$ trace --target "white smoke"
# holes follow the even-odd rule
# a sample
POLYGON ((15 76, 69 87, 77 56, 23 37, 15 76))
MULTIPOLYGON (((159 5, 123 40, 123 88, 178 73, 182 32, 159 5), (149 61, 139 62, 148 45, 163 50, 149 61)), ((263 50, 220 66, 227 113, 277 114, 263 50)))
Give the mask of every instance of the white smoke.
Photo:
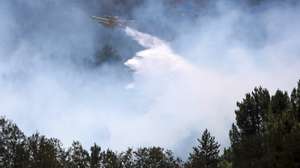
MULTIPOLYGON (((206 17, 180 23, 184 19, 174 18, 174 23, 155 7, 155 18, 162 18, 161 23, 168 22, 177 33, 173 42, 167 42, 151 35, 140 32, 130 28, 125 28, 125 33, 138 42, 144 49, 136 53, 134 57, 126 62, 127 66, 133 70, 133 81, 127 88, 128 80, 119 71, 109 67, 91 70, 78 65, 71 60, 75 59, 80 62, 91 57, 95 51, 100 27, 89 19, 89 15, 77 3, 57 2, 48 4, 52 9, 45 13, 43 9, 48 9, 47 4, 30 1, 20 1, 19 8, 11 1, 0 1, 0 17, 4 26, 0 26, 0 114, 12 119, 29 135, 37 130, 48 136, 60 138, 67 146, 74 140, 79 140, 87 147, 95 142, 104 147, 120 150, 130 146, 141 146, 158 145, 176 150, 181 156, 187 154, 203 129, 208 128, 223 146, 228 145, 228 131, 234 118, 235 103, 256 86, 261 85, 273 91, 278 88, 290 90, 294 86, 299 77, 300 64, 299 55, 300 16, 299 7, 274 7, 258 14, 251 14, 235 9, 223 7, 220 11, 220 16, 206 17), (25 10, 26 20, 22 18, 25 10)), ((153 5, 156 1, 150 1, 151 5, 147 4, 136 12, 144 24, 148 22, 147 17, 153 17, 153 5)), ((161 32, 168 33, 168 29, 161 32)), ((128 46, 120 42, 121 46, 128 46)), ((154 23, 150 22, 146 27, 154 23)))
MULTIPOLYGON (((224 128, 228 127, 228 122, 232 121, 227 113, 219 113, 220 108, 225 108, 214 104, 222 99, 219 95, 222 95, 223 89, 228 89, 228 85, 226 85, 226 80, 216 74, 204 70, 196 67, 174 52, 167 43, 160 39, 151 35, 139 32, 131 28, 127 27, 124 31, 146 49, 136 53, 133 58, 128 60, 125 64, 134 71, 134 78, 132 90, 141 94, 143 99, 149 100, 146 108, 143 109, 143 114, 128 118, 120 119, 122 127, 115 127, 111 124, 111 136, 112 144, 118 144, 117 149, 123 146, 158 145, 174 149, 182 140, 188 138, 191 132, 195 131, 196 127, 198 132, 208 126, 213 126, 213 133, 217 134, 219 138, 224 140, 224 128), (200 87, 209 84, 211 88, 200 87), (218 84, 223 82, 223 86, 218 84)), ((231 107, 231 102, 227 106, 231 107)))

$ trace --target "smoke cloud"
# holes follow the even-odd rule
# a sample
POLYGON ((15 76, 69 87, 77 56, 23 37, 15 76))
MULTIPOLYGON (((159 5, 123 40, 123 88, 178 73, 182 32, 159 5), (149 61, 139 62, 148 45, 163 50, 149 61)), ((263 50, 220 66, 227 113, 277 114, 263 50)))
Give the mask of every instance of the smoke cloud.
POLYGON ((28 134, 38 131, 49 136, 59 138, 68 146, 74 140, 79 140, 87 146, 95 142, 104 147, 120 150, 130 147, 157 145, 175 150, 177 154, 184 156, 191 148, 204 129, 208 128, 223 146, 228 145, 228 131, 234 118, 235 103, 247 92, 260 85, 274 91, 278 88, 290 90, 299 78, 300 57, 300 38, 299 5, 286 5, 279 3, 269 3, 256 8, 250 8, 238 3, 218 1, 207 4, 201 11, 195 4, 191 10, 170 12, 169 6, 164 3, 155 1, 147 1, 136 6, 129 15, 135 20, 136 27, 141 31, 128 27, 124 30, 106 30, 89 19, 90 15, 106 13, 105 6, 110 1, 82 3, 70 1, 40 1, 0 1, 0 16, 2 23, 0 29, 0 114, 12 119, 28 134), (107 36, 113 39, 112 43, 120 47, 119 53, 126 61, 124 65, 133 71, 131 75, 113 65, 104 65, 98 68, 90 68, 87 62, 91 62, 99 47, 107 42, 107 36), (194 13, 200 14, 194 17, 194 13), (126 44, 131 43, 134 47, 126 44))

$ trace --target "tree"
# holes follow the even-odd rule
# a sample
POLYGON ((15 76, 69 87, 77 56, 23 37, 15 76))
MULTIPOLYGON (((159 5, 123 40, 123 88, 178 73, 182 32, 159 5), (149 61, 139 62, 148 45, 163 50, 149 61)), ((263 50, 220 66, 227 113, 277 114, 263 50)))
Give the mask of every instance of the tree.
POLYGON ((121 153, 119 157, 121 161, 122 168, 133 168, 134 166, 134 162, 133 151, 130 147, 128 150, 127 148, 127 151, 121 153))
POLYGON ((49 139, 44 136, 39 135, 39 133, 36 133, 34 134, 28 138, 27 143, 30 158, 29 160, 29 164, 28 164, 30 168, 42 167, 45 168, 57 168, 65 166, 63 164, 62 151, 59 140, 52 138, 49 139))
POLYGON ((163 148, 157 147, 152 147, 148 148, 140 148, 136 151, 134 153, 135 159, 135 163, 134 167, 139 168, 177 168, 181 166, 180 160, 179 159, 175 159, 172 152, 168 150, 165 151, 163 148))
POLYGON ((0 119, 0 167, 11 168, 22 168, 27 166, 29 157, 28 153, 26 149, 26 138, 22 131, 17 127, 17 125, 1 116, 0 119))
POLYGON ((101 165, 101 158, 102 160, 101 153, 101 148, 96 144, 94 144, 91 148, 91 152, 90 163, 90 167, 93 168, 99 168, 101 165))
POLYGON ((267 89, 262 89, 260 86, 259 88, 255 88, 253 92, 250 94, 251 93, 246 94, 246 96, 242 101, 237 103, 238 108, 239 109, 235 111, 237 124, 241 132, 242 136, 245 136, 260 135, 263 133, 264 125, 263 121, 267 115, 270 102, 270 97, 269 93, 267 89))
POLYGON ((298 82, 298 86, 295 88, 293 90, 291 94, 291 98, 292 108, 293 111, 295 116, 296 116, 298 122, 300 122, 300 79, 298 82))
POLYGON ((89 168, 90 165, 89 164, 90 159, 89 154, 82 146, 79 141, 74 141, 72 144, 71 148, 68 151, 68 160, 69 164, 68 167, 75 168, 89 168))
POLYGON ((230 147, 228 148, 224 148, 224 150, 222 156, 220 157, 220 161, 218 167, 219 168, 232 168, 232 157, 233 159, 232 152, 232 148, 230 147))
POLYGON ((270 95, 267 89, 259 88, 254 89, 253 93, 247 93, 245 97, 242 101, 237 103, 238 108, 235 112, 236 116, 236 122, 238 129, 234 126, 230 133, 233 146, 233 154, 234 160, 233 167, 264 167, 261 161, 266 151, 264 140, 264 134, 266 130, 266 121, 267 121, 270 104, 270 95))
POLYGON ((237 168, 241 167, 246 168, 258 167, 265 168, 298 167, 300 164, 300 128, 298 118, 298 88, 296 88, 292 91, 291 98, 287 93, 280 90, 277 90, 273 96, 271 97, 266 89, 259 88, 255 88, 253 92, 246 94, 246 97, 239 103, 237 103, 238 107, 236 111, 236 121, 237 127, 234 123, 229 133, 230 137, 232 152, 232 167, 237 168))
POLYGON ((277 90, 274 96, 272 96, 271 102, 271 106, 268 121, 268 128, 266 132, 265 139, 265 143, 267 147, 267 153, 264 158, 268 163, 269 167, 275 168, 286 167, 295 167, 297 159, 296 160, 295 156, 300 153, 299 142, 295 142, 300 138, 298 133, 300 128, 297 128, 297 117, 293 106, 292 99, 288 96, 287 92, 282 92, 284 91, 277 90))
MULTIPOLYGON (((236 116, 236 123, 233 123, 229 134, 231 145, 229 148, 225 149, 223 154, 219 158, 219 144, 206 128, 202 135, 201 139, 197 139, 198 143, 190 154, 184 167, 189 168, 265 168, 300 167, 300 123, 299 119, 300 97, 300 81, 289 97, 287 92, 278 90, 271 97, 266 89, 259 88, 255 88, 253 92, 247 94, 243 100, 237 103, 238 108, 235 112, 236 116)), ((50 138, 36 133, 29 137, 26 137, 16 124, 0 116, 0 167, 11 168, 34 168, 38 167, 47 168, 178 168, 182 167, 182 163, 180 159, 176 158, 170 150, 166 150, 160 147, 148 147, 139 148, 134 151, 130 148, 124 152, 118 153, 111 150, 101 151, 101 148, 95 144, 90 148, 91 155, 86 151, 78 141, 73 142, 72 146, 66 151, 61 147, 60 141, 54 138, 50 138)))
POLYGON ((107 149, 106 151, 102 152, 102 166, 105 168, 121 168, 121 161, 119 159, 117 154, 111 150, 107 149))
POLYGON ((294 162, 294 166, 296 167, 300 167, 300 79, 296 88, 294 88, 291 94, 292 113, 293 113, 296 119, 295 124, 294 122, 293 128, 291 134, 288 138, 290 142, 288 148, 289 150, 290 148, 292 158, 294 162))
POLYGON ((234 124, 232 124, 232 127, 229 133, 230 140, 231 144, 232 154, 232 167, 241 167, 240 163, 241 163, 240 161, 241 157, 240 153, 242 152, 241 147, 241 136, 239 131, 236 125, 234 124))
POLYGON ((190 155, 186 164, 185 165, 186 168, 197 168, 201 167, 206 168, 216 168, 218 167, 219 159, 219 149, 220 145, 216 142, 215 137, 211 136, 207 129, 206 128, 202 135, 201 139, 197 139, 199 144, 197 146, 193 148, 193 152, 190 155))

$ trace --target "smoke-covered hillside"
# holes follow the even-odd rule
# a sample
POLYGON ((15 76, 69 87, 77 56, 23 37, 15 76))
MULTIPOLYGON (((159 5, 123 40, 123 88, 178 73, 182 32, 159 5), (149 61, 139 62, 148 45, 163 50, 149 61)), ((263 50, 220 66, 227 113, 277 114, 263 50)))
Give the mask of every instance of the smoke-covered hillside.
POLYGON ((232 0, 225 1, 221 0, 162 0, 89 0, 72 0, 60 1, 56 0, 34 1, 11 0, 0 2, 0 18, 2 22, 0 28, 0 115, 12 119, 29 135, 37 131, 50 137, 57 137, 67 146, 71 145, 73 140, 80 140, 84 146, 91 146, 95 141, 104 148, 111 148, 115 150, 122 150, 128 147, 157 146, 172 149, 177 154, 186 158, 189 151, 196 142, 196 137, 207 127, 223 147, 230 146, 228 132, 235 117, 236 100, 241 100, 244 94, 256 86, 263 86, 269 88, 271 94, 278 88, 286 88, 290 93, 299 76, 300 64, 300 40, 299 3, 295 0, 277 1, 265 0, 246 0, 242 1, 232 0), (121 19, 134 21, 125 27, 108 28, 92 20, 90 16, 102 16, 105 15, 119 16, 121 19))

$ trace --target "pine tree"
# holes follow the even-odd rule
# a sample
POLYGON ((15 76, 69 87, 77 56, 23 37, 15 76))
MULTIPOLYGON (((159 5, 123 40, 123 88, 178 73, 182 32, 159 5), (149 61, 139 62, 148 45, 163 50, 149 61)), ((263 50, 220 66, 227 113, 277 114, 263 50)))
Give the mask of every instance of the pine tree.
POLYGON ((232 152, 232 148, 230 147, 228 148, 224 148, 224 150, 222 156, 220 157, 220 161, 218 167, 219 168, 232 168, 232 157, 233 159, 232 152))
POLYGON ((122 168, 132 168, 134 167, 134 163, 133 150, 130 148, 128 148, 127 151, 121 153, 119 157, 121 161, 122 168))
POLYGON ((197 139, 199 144, 195 148, 194 146, 193 151, 190 155, 186 164, 185 165, 186 168, 216 168, 218 167, 219 159, 219 149, 220 145, 216 142, 215 137, 211 136, 207 129, 203 132, 201 139, 197 139))
POLYGON ((267 121, 270 104, 270 96, 268 90, 260 87, 253 90, 252 94, 248 93, 242 101, 237 103, 238 108, 235 112, 236 116, 236 123, 239 129, 233 127, 232 135, 237 135, 238 131, 240 135, 239 141, 233 138, 231 140, 237 141, 231 143, 236 145, 233 148, 233 156, 239 158, 234 161, 233 167, 264 167, 261 161, 266 151, 264 143, 264 134, 266 130, 266 121, 267 121))
POLYGON ((242 163, 240 162, 241 158, 239 157, 241 157, 240 153, 242 152, 241 147, 241 136, 239 131, 236 125, 234 124, 232 124, 232 127, 229 133, 230 140, 231 144, 232 152, 232 167, 236 168, 241 167, 242 167, 242 163))
POLYGON ((237 124, 241 132, 242 136, 245 136, 260 135, 263 133, 264 125, 263 121, 265 119, 269 109, 270 100, 270 96, 268 90, 266 89, 262 89, 260 86, 259 88, 255 88, 253 92, 250 94, 251 93, 246 94, 246 96, 243 100, 242 102, 237 102, 238 110, 235 111, 237 124))
POLYGON ((292 157, 289 157, 293 160, 294 164, 294 167, 300 167, 300 81, 299 79, 297 87, 293 89, 291 96, 292 112, 294 115, 296 120, 294 123, 291 134, 286 138, 289 140, 288 146, 288 150, 290 150, 291 151, 290 156, 292 157))
POLYGON ((149 148, 140 148, 136 151, 134 153, 135 160, 134 165, 134 167, 139 168, 177 168, 181 166, 181 161, 178 159, 177 159, 174 157, 172 152, 167 150, 166 151, 162 148, 158 147, 151 147, 149 148))
POLYGON ((291 94, 291 98, 292 108, 293 111, 295 116, 296 116, 297 121, 300 122, 300 79, 298 82, 298 86, 295 88, 293 90, 291 94))
POLYGON ((22 131, 17 127, 17 125, 1 116, 0 119, 0 167, 11 168, 26 168, 28 164, 29 155, 27 150, 26 149, 26 138, 22 131))
POLYGON ((42 136, 37 133, 34 134, 28 138, 27 143, 28 149, 30 156, 29 163, 29 167, 34 168, 38 167, 49 168, 62 168, 64 159, 63 160, 62 155, 63 149, 62 151, 61 146, 59 140, 52 138, 49 139, 44 136, 42 136))
POLYGON ((264 143, 266 148, 266 152, 261 160, 269 167, 275 168, 286 167, 291 167, 291 160, 289 160, 288 152, 289 151, 285 150, 286 136, 291 132, 293 125, 294 121, 293 116, 290 109, 291 106, 290 99, 287 93, 277 89, 276 94, 271 97, 270 108, 267 121, 267 127, 264 136, 264 143))
POLYGON ((107 149, 106 151, 102 152, 102 166, 105 168, 121 168, 121 162, 117 154, 111 150, 107 149))
POLYGON ((233 167, 236 168, 250 168, 254 167, 259 168, 267 168, 296 167, 300 165, 300 130, 298 118, 298 88, 294 89, 290 98, 287 93, 279 90, 271 97, 266 89, 257 88, 250 94, 246 94, 246 97, 238 104, 238 110, 236 110, 236 118, 237 128, 234 123, 230 132, 230 138, 232 151, 233 167))
POLYGON ((286 167, 296 167, 300 165, 300 156, 299 158, 300 150, 300 132, 297 115, 297 104, 295 108, 295 104, 298 102, 293 97, 297 88, 295 88, 292 93, 290 98, 287 93, 282 91, 278 90, 272 98, 271 103, 271 110, 269 122, 269 126, 266 138, 269 150, 267 155, 269 159, 270 165, 275 168, 286 167))
POLYGON ((72 147, 68 150, 68 160, 69 164, 68 167, 75 168, 89 168, 89 161, 90 159, 89 154, 82 146, 79 141, 75 141, 72 143, 72 147))
POLYGON ((91 168, 100 168, 101 164, 101 148, 96 144, 94 144, 91 148, 91 150, 90 165, 91 168))

